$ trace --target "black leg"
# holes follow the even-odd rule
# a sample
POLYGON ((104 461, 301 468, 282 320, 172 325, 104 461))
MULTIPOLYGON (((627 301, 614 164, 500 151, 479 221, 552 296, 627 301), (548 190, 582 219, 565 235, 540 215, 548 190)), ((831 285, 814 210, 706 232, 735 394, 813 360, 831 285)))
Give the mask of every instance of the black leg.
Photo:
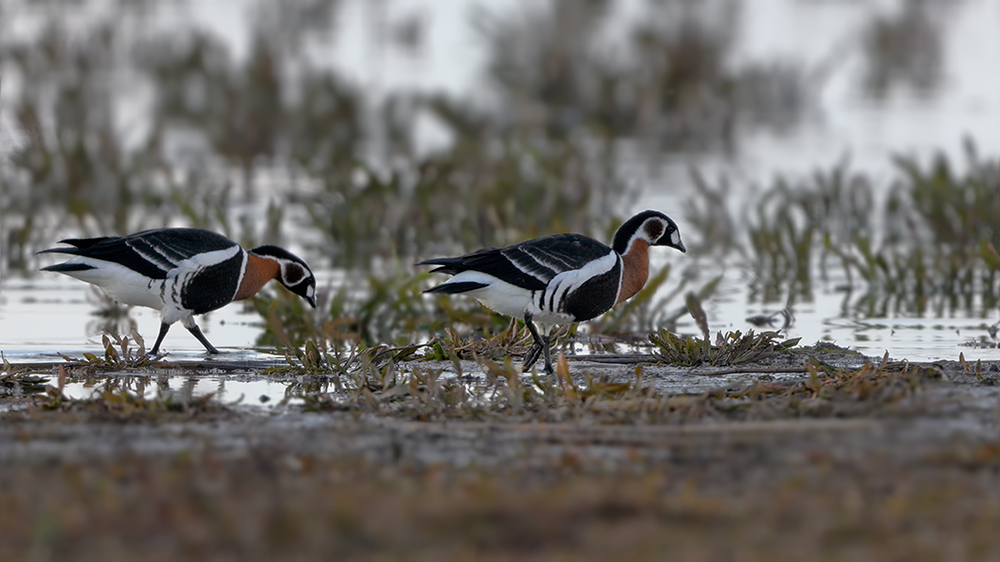
POLYGON ((165 323, 161 323, 159 333, 155 343, 150 353, 152 355, 157 355, 162 341, 170 328, 170 324, 165 323))
POLYGON ((532 366, 536 363, 540 356, 542 351, 542 345, 535 341, 525 356, 522 366, 522 372, 528 372, 532 366))
POLYGON ((551 365, 549 359, 548 338, 547 336, 543 339, 532 321, 532 315, 529 313, 525 313, 524 320, 526 325, 534 340, 533 344, 526 356, 522 368, 522 372, 527 372, 539 358, 543 350, 546 360, 546 372, 552 374, 551 365))
POLYGON ((545 372, 549 375, 553 375, 554 371, 551 361, 550 340, 550 336, 546 334, 543 338, 544 358, 545 363, 544 368, 545 372))
POLYGON ((192 320, 190 324, 185 326, 203 345, 210 354, 218 354, 220 353, 206 338, 199 327, 192 320))

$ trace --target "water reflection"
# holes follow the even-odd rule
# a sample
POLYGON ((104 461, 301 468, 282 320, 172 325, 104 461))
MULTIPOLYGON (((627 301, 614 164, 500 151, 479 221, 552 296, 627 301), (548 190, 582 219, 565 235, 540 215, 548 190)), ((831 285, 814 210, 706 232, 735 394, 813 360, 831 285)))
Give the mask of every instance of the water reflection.
MULTIPOLYGON (((302 399, 288 392, 293 383, 285 381, 273 381, 254 376, 243 380, 229 376, 185 375, 181 376, 163 375, 140 376, 111 374, 74 382, 67 382, 63 388, 64 397, 75 400, 86 400, 98 398, 106 392, 126 392, 138 398, 183 404, 210 396, 212 400, 227 406, 270 409, 302 404, 302 399)), ((52 377, 47 384, 54 386, 59 382, 52 377)))

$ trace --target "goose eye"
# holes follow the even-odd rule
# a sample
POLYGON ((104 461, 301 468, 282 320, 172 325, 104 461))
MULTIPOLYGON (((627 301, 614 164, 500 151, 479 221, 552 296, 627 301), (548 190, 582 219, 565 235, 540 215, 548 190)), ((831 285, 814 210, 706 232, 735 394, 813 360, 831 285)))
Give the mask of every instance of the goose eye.
POLYGON ((302 267, 293 263, 285 265, 283 269, 283 279, 286 286, 293 286, 299 283, 305 276, 305 272, 302 267))

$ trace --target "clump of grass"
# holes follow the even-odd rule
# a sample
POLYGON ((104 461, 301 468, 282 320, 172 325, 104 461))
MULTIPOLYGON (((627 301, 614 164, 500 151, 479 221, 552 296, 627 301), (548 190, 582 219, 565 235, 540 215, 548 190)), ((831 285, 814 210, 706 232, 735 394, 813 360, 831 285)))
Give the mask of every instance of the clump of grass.
MULTIPOLYGON (((445 328, 446 337, 437 337, 428 343, 428 352, 424 355, 424 359, 477 359, 481 357, 495 360, 514 355, 526 353, 532 342, 532 337, 527 328, 519 328, 518 320, 512 318, 508 325, 507 329, 493 335, 477 333, 464 337, 456 330, 452 328, 445 328)), ((552 335, 552 341, 556 342, 568 333, 568 327, 564 327, 552 335)))
POLYGON ((714 345, 706 338, 684 337, 676 335, 667 330, 662 331, 650 334, 649 340, 657 349, 652 353, 656 359, 673 365, 690 366, 726 366, 765 360, 778 353, 789 350, 799 343, 799 338, 782 341, 781 332, 765 331, 756 334, 751 329, 745 334, 739 331, 717 334, 714 345))
POLYGON ((811 353, 823 353, 864 357, 861 353, 855 350, 837 344, 833 342, 825 341, 817 341, 813 346, 803 346, 798 350, 811 353))
POLYGON ((10 364, 5 355, 0 351, 0 397, 37 393, 45 390, 46 378, 39 376, 29 367, 14 365, 10 364))
POLYGON ((82 359, 69 357, 59 353, 61 358, 67 361, 71 369, 84 369, 90 372, 98 370, 112 370, 135 369, 147 367, 156 363, 157 359, 146 353, 144 340, 137 332, 133 332, 131 343, 128 336, 122 336, 114 332, 107 332, 102 335, 102 342, 105 351, 103 357, 84 351, 82 359))
POLYGON ((392 347, 385 345, 378 345, 371 347, 358 347, 346 349, 323 341, 309 340, 302 348, 294 346, 286 348, 285 358, 288 365, 283 367, 274 367, 266 369, 264 374, 345 375, 377 369, 388 363, 392 364, 411 359, 415 352, 425 346, 421 344, 414 344, 398 347, 392 347))
POLYGON ((303 397, 309 409, 349 410, 423 421, 459 420, 470 421, 561 421, 584 418, 605 423, 640 423, 659 417, 658 411, 669 408, 667 399, 645 384, 639 368, 631 381, 619 382, 584 374, 579 382, 574 380, 564 359, 559 362, 556 380, 548 380, 537 375, 525 379, 509 358, 502 363, 480 358, 484 378, 468 378, 459 373, 447 373, 440 369, 416 366, 406 374, 400 373, 394 364, 388 363, 377 369, 358 370, 348 374, 334 389, 339 392, 324 391, 303 397))

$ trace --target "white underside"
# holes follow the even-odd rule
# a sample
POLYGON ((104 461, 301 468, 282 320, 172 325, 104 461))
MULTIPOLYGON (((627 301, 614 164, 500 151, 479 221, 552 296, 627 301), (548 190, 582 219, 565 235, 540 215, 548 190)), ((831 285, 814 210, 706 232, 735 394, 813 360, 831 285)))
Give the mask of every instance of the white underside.
POLYGON ((147 307, 161 312, 161 321, 170 324, 190 316, 190 312, 179 308, 172 303, 165 303, 161 297, 163 284, 174 280, 150 279, 124 266, 115 263, 78 256, 67 261, 66 263, 77 263, 89 265, 95 268, 81 271, 60 271, 64 274, 97 286, 111 299, 126 305, 147 307))
POLYGON ((501 314, 523 319, 528 312, 536 324, 546 333, 553 326, 574 322, 573 316, 561 310, 560 304, 569 295, 580 289, 583 284, 597 276, 610 271, 622 259, 612 251, 605 256, 589 263, 582 268, 562 272, 551 279, 543 290, 532 291, 519 287, 488 274, 476 271, 467 271, 457 274, 444 284, 470 282, 485 284, 487 286, 463 293, 476 298, 485 306, 501 314))
MULTIPOLYGON (((191 278, 203 269, 224 262, 240 252, 244 252, 242 268, 239 275, 241 280, 247 264, 246 254, 239 246, 235 245, 225 249, 202 253, 185 260, 172 262, 175 266, 166 273, 166 279, 151 279, 129 268, 117 263, 80 256, 69 259, 64 263, 88 265, 95 269, 59 272, 97 286, 113 300, 127 305, 148 307, 160 311, 161 323, 172 324, 180 320, 188 327, 194 326, 191 311, 182 307, 180 292, 191 278)), ((140 253, 152 264, 163 267, 159 261, 140 253)))
POLYGON ((566 324, 573 321, 571 315, 542 310, 532 300, 533 292, 501 280, 491 275, 473 271, 465 271, 454 276, 445 283, 468 282, 485 283, 486 287, 462 293, 474 297, 488 308, 503 315, 523 319, 526 312, 530 312, 534 323, 538 325, 541 330, 546 331, 554 325, 566 324))

